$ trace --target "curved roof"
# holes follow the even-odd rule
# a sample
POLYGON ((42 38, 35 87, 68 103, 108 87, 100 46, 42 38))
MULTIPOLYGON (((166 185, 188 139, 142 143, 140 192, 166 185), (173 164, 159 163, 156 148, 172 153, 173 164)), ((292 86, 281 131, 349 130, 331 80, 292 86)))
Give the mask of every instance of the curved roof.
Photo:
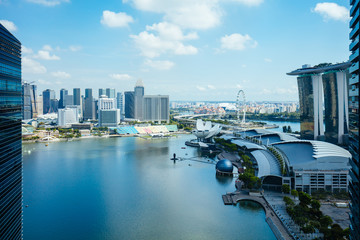
POLYGON ((196 130, 192 131, 193 134, 199 138, 208 138, 213 137, 213 136, 218 134, 221 130, 221 126, 218 124, 212 127, 212 123, 210 121, 206 121, 204 125, 204 122, 200 119, 198 119, 196 123, 196 130))
POLYGON ((346 150, 336 145, 326 142, 310 140, 298 140, 294 141, 288 141, 271 144, 282 151, 285 154, 289 161, 291 166, 295 169, 319 169, 324 170, 345 169, 349 169, 348 162, 350 157, 351 159, 351 154, 346 150))
POLYGON ((278 162, 275 157, 265 150, 256 150, 251 152, 251 153, 257 162, 258 166, 258 172, 257 177, 261 177, 271 175, 277 176, 281 176, 280 166, 279 166, 278 162))
POLYGON ((236 140, 232 140, 231 143, 233 143, 237 145, 238 146, 247 148, 249 150, 262 150, 266 149, 266 148, 262 146, 245 140, 238 139, 236 140))
POLYGON ((343 62, 345 63, 340 63, 322 67, 317 67, 301 68, 293 71, 289 73, 286 74, 288 75, 294 75, 313 74, 317 74, 333 70, 344 70, 350 67, 351 66, 351 62, 343 62))

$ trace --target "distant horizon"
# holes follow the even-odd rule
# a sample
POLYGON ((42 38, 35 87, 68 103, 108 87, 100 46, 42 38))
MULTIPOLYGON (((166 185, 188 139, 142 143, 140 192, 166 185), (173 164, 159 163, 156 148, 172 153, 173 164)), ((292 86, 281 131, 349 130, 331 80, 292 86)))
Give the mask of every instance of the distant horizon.
POLYGON ((1 23, 22 43, 22 77, 24 81, 36 83, 39 92, 51 87, 58 94, 62 86, 68 86, 68 90, 76 87, 96 89, 106 87, 114 88, 120 92, 132 90, 138 78, 143 79, 147 94, 168 94, 170 98, 191 100, 200 99, 207 101, 227 101, 223 98, 236 98, 237 91, 242 88, 246 93, 247 99, 259 101, 298 101, 297 83, 296 78, 285 74, 306 64, 315 65, 326 62, 337 63, 347 61, 349 57, 349 2, 337 0, 331 3, 318 1, 279 2, 274 0, 244 0, 210 1, 196 0, 188 1, 166 0, 111 0, 104 2, 96 2, 61 0, 2 0, 0 4, 1 23))

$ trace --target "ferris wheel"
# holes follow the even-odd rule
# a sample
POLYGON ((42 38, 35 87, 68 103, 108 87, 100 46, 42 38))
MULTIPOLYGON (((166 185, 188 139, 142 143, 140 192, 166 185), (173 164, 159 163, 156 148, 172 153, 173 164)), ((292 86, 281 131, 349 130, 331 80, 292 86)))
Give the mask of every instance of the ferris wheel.
POLYGON ((239 90, 237 94, 236 107, 237 115, 237 119, 240 123, 240 118, 241 110, 243 113, 243 117, 241 123, 245 123, 246 107, 246 99, 245 94, 243 90, 239 90))

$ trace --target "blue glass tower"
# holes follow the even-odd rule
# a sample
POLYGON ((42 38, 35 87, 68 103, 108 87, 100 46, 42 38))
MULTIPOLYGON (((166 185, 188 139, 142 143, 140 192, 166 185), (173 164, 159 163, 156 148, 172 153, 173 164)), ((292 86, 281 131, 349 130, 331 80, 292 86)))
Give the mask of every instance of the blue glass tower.
POLYGON ((21 62, 21 43, 4 27, 0 23, 0 239, 22 239, 22 153, 21 130, 22 108, 21 62))
POLYGON ((359 30, 360 0, 350 0, 351 7, 350 12, 351 19, 350 24, 350 33, 349 37, 351 42, 349 46, 351 53, 349 60, 352 64, 348 71, 351 75, 349 81, 349 150, 352 155, 352 159, 349 161, 352 168, 350 172, 351 180, 349 186, 349 190, 351 201, 350 210, 351 208, 350 220, 351 240, 360 240, 360 223, 359 216, 360 218, 359 179, 359 104, 359 30))

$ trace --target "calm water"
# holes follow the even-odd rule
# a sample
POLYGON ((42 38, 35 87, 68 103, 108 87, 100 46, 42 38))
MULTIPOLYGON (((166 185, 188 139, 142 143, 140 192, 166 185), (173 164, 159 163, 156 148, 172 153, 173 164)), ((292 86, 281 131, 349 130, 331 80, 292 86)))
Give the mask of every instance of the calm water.
POLYGON ((52 239, 50 240, 71 239, 87 240, 98 239, 207 239, 252 239, 276 239, 265 221, 265 215, 263 209, 255 203, 245 203, 235 206, 224 206, 221 195, 234 190, 233 178, 216 178, 214 165, 185 161, 174 164, 169 159, 175 151, 178 156, 197 156, 197 151, 191 148, 181 149, 185 141, 192 136, 181 136, 167 140, 145 140, 137 138, 86 139, 79 141, 52 143, 47 147, 43 144, 23 144, 24 162, 23 177, 24 205, 30 205, 24 209, 24 239, 29 240, 52 239))
POLYGON ((271 129, 268 129, 275 132, 283 132, 283 126, 290 126, 293 132, 298 131, 300 132, 300 122, 296 122, 280 121, 261 121, 271 125, 277 124, 276 125, 280 127, 279 128, 271 129))

